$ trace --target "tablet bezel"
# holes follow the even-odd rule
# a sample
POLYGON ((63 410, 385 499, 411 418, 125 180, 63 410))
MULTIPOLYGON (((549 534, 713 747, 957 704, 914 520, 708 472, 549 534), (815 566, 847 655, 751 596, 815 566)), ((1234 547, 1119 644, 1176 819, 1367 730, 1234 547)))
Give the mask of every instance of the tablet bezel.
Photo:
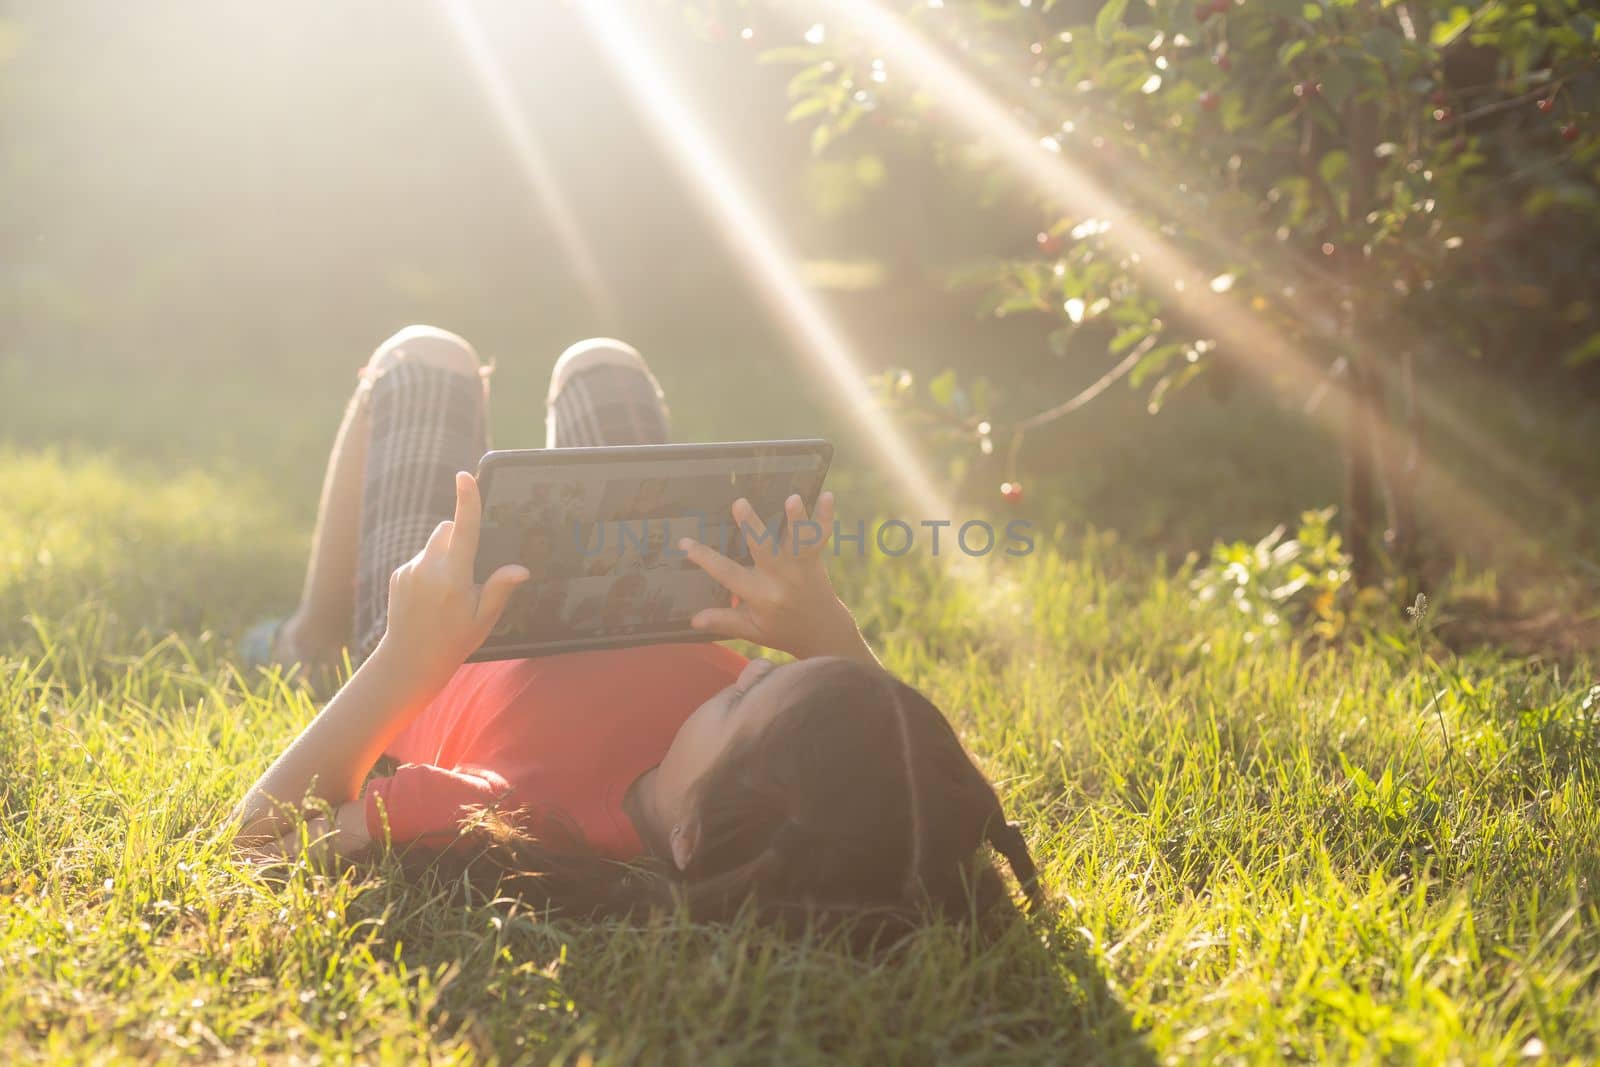
MULTIPOLYGON (((761 452, 785 455, 813 454, 818 459, 815 483, 802 496, 808 514, 813 511, 831 465, 833 446, 822 438, 677 444, 594 446, 547 449, 492 450, 481 458, 477 474, 480 499, 486 508, 491 496, 491 487, 496 471, 529 465, 579 467, 615 462, 637 465, 642 462, 666 464, 697 459, 748 459, 761 452)), ((658 633, 583 637, 552 641, 498 645, 484 644, 466 659, 468 663, 536 657, 561 653, 654 644, 717 641, 719 637, 687 628, 658 633)))

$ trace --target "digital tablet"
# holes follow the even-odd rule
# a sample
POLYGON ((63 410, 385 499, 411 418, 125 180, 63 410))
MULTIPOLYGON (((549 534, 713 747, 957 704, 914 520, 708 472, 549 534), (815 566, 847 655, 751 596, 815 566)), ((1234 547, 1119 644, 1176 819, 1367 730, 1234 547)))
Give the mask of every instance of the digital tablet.
POLYGON ((686 535, 748 564, 749 545, 729 513, 735 499, 747 498, 770 532, 783 530, 785 499, 798 493, 812 511, 833 454, 830 443, 802 440, 491 451, 482 458, 478 473, 483 515, 475 572, 480 583, 502 565, 518 563, 533 575, 517 589, 496 628, 469 661, 533 657, 552 653, 663 642, 716 639, 691 628, 689 619, 702 608, 728 605, 729 594, 676 547, 686 535))

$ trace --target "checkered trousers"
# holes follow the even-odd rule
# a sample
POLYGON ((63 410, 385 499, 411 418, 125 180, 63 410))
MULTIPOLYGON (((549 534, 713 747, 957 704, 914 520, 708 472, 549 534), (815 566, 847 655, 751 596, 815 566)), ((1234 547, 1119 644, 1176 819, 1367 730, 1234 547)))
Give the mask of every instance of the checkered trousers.
MULTIPOLYGON (((370 437, 363 485, 351 656, 357 665, 374 651, 387 625, 388 583, 393 571, 420 552, 437 523, 452 517, 455 504, 454 473, 475 470, 488 445, 484 380, 451 369, 400 359, 370 379, 370 437)), ((664 443, 668 437, 667 415, 653 379, 640 367, 599 364, 575 370, 553 399, 547 414, 551 447, 664 443)))

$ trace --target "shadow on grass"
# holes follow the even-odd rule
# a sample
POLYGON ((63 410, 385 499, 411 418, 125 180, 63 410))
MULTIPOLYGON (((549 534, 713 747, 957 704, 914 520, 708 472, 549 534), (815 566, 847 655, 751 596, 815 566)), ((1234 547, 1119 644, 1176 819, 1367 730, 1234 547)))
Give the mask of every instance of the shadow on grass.
POLYGON ((378 894, 390 900, 377 957, 395 953, 416 973, 448 976, 431 1008, 430 1029, 444 1041, 460 1040, 500 1060, 575 1063, 591 1055, 596 1062, 753 1063, 1079 1063, 1153 1065, 1156 1059, 1079 935, 1057 915, 979 924, 929 926, 876 955, 851 951, 839 935, 786 937, 747 918, 724 925, 693 924, 680 917, 589 923, 543 920, 528 910, 498 904, 464 903, 460 893, 423 881, 383 887, 378 894))
POLYGON ((1536 607, 1518 602, 1517 596, 1461 596, 1445 604, 1445 612, 1434 628, 1434 635, 1453 652, 1465 654, 1484 650, 1551 663, 1569 672, 1600 658, 1600 612, 1593 607, 1600 592, 1592 575, 1585 581, 1574 573, 1544 580, 1538 589, 1547 602, 1536 607), (1552 599, 1576 602, 1547 604, 1552 599))

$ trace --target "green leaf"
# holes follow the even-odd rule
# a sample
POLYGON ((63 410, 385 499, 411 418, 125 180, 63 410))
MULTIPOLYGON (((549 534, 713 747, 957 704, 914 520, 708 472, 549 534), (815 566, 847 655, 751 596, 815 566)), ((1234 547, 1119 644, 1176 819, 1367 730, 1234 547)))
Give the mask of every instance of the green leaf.
POLYGON ((1043 302, 1043 295, 1045 288, 1045 275, 1038 270, 1025 267, 1018 272, 1018 280, 1030 297, 1037 302, 1043 302))
POLYGON ((1119 332, 1110 343, 1109 350, 1110 354, 1121 354, 1148 336, 1150 332, 1150 324, 1130 326, 1119 332))
POLYGON ((1159 413, 1169 392, 1183 388, 1207 368, 1208 362, 1202 361, 1184 365, 1172 373, 1163 376, 1152 389, 1146 409, 1152 414, 1159 413))
POLYGON ((1095 18, 1095 30, 1097 38, 1104 42, 1109 42, 1114 36, 1128 5, 1128 0, 1107 0, 1095 18))
POLYGON ((790 99, 795 99, 812 91, 826 78, 832 73, 832 69, 827 62, 813 64, 807 68, 795 74, 790 80, 787 87, 787 93, 790 99))
POLYGON ((820 95, 814 95, 798 102, 790 109, 786 116, 786 121, 793 122, 818 114, 825 110, 828 102, 820 95))
POLYGON ((1335 186, 1348 168, 1348 153, 1341 149, 1336 149, 1323 156, 1318 166, 1318 171, 1324 182, 1330 186, 1335 186))
POLYGON ((1577 367, 1590 363, 1600 361, 1600 332, 1590 336, 1586 342, 1569 353, 1565 358, 1565 362, 1568 367, 1577 367))
POLYGON ((1137 363, 1130 374, 1130 384, 1135 388, 1140 387, 1144 380, 1153 374, 1161 371, 1172 358, 1180 354, 1186 346, 1180 343, 1170 343, 1154 348, 1137 363))
POLYGON ((1004 317, 1014 312, 1035 311, 1047 310, 1045 305, 1037 298, 1025 293, 1012 293, 1001 300, 993 307, 992 312, 996 317, 1004 317))
POLYGON ((1471 25, 1472 13, 1467 7, 1458 5, 1452 9, 1448 17, 1434 24, 1431 33, 1431 43, 1438 47, 1448 46, 1471 25))

